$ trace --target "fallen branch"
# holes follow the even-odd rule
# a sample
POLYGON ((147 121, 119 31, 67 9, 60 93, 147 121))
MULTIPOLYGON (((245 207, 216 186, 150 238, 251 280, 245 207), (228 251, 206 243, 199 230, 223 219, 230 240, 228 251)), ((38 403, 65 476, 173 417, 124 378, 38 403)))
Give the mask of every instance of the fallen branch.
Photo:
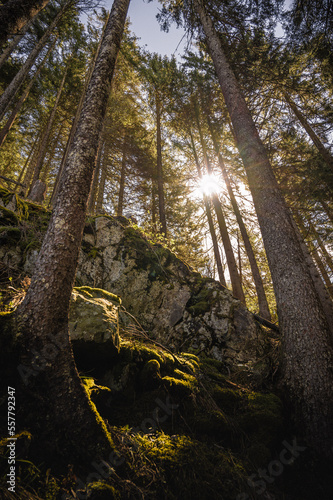
POLYGON ((10 183, 13 183, 17 185, 21 186, 25 188, 26 186, 27 185, 18 182, 12 179, 10 179, 2 175, 0 175, 0 179, 1 178, 10 183))
POLYGON ((257 321, 264 326, 265 326, 279 333, 280 333, 279 327, 275 324, 261 317, 257 314, 254 313, 253 315, 256 321, 257 321))

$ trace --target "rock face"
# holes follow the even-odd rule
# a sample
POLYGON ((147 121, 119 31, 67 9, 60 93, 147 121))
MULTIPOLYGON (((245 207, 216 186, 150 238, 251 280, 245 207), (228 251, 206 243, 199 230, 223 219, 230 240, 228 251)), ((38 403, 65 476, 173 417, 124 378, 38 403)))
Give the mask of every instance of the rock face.
MULTIPOLYGON (((138 328, 142 327, 149 336, 173 351, 203 353, 224 362, 232 368, 245 367, 255 372, 267 345, 262 330, 242 303, 232 296, 231 292, 212 279, 202 277, 162 245, 154 245, 146 239, 142 232, 133 226, 127 218, 101 216, 92 219, 86 224, 77 273, 77 285, 103 289, 122 298, 121 326, 126 329, 130 323, 138 328)), ((31 236, 29 241, 18 240, 18 233, 12 230, 20 224, 24 214, 25 234, 30 234, 29 218, 23 210, 21 200, 7 197, 1 210, 3 236, 0 259, 9 267, 23 269, 28 275, 32 274, 48 215, 44 209, 40 208, 44 226, 37 229, 38 238, 31 236)), ((106 325, 113 313, 102 297, 94 297, 95 303, 91 303, 88 290, 73 293, 77 319, 71 321, 72 340, 88 342, 89 337, 97 339, 95 325, 99 324, 100 318, 107 318, 106 325)), ((99 333, 99 341, 109 341, 117 346, 117 327, 107 327, 99 333)), ((37 222, 36 205, 27 204, 28 209, 33 211, 33 228, 35 236, 37 222)))
MULTIPOLYGON (((231 365, 245 365, 252 369, 262 354, 265 344, 262 331, 250 312, 230 292, 214 280, 203 277, 188 266, 163 246, 151 244, 138 229, 133 228, 126 218, 98 217, 86 226, 77 274, 77 278, 80 283, 105 289, 120 296, 127 311, 136 318, 149 335, 173 351, 192 351, 198 353, 203 352, 231 365)), ((132 321, 129 316, 126 321, 132 321)))

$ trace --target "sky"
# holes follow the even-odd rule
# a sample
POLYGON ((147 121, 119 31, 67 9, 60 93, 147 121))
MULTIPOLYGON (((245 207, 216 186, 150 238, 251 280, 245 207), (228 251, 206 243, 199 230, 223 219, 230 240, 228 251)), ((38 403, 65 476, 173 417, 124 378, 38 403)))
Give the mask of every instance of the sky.
POLYGON ((168 33, 161 31, 156 15, 159 11, 161 7, 157 0, 153 0, 149 4, 147 0, 131 0, 128 13, 131 23, 131 30, 139 39, 139 45, 144 46, 151 52, 156 52, 162 55, 168 55, 169 57, 174 53, 179 57, 182 53, 186 43, 186 38, 181 42, 184 32, 182 28, 176 29, 176 24, 172 25, 168 33), (181 43, 176 53, 175 52, 180 41, 181 43))

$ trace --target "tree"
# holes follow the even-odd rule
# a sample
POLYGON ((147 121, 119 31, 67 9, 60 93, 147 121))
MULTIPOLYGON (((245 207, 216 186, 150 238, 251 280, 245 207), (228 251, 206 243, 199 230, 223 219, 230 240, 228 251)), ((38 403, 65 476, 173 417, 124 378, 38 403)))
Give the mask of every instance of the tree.
POLYGON ((288 209, 282 196, 263 145, 257 131, 239 85, 222 48, 221 42, 201 0, 193 0, 192 6, 200 21, 216 72, 237 139, 237 143, 246 171, 263 238, 272 277, 277 303, 280 327, 283 334, 283 382, 294 405, 297 420, 304 425, 308 439, 320 453, 332 456, 333 452, 333 378, 331 367, 333 362, 332 344, 328 326, 303 257, 288 209))
POLYGON ((81 458, 85 460, 93 454, 99 456, 109 449, 111 442, 102 419, 96 417, 77 372, 71 348, 68 329, 68 317, 69 305, 83 231, 90 187, 92 179, 97 148, 116 59, 118 53, 128 8, 129 0, 115 0, 105 32, 92 77, 87 92, 72 147, 61 179, 59 191, 47 232, 44 239, 30 287, 24 301, 17 310, 17 319, 22 340, 21 361, 23 365, 31 366, 34 351, 48 359, 47 350, 51 346, 56 353, 54 362, 46 362, 33 379, 30 377, 28 389, 30 397, 39 404, 41 419, 39 425, 44 424, 44 438, 49 445, 49 453, 57 451, 57 441, 62 440, 57 430, 66 429, 63 454, 68 456, 72 453, 77 454, 82 445, 82 435, 85 440, 85 450, 81 458), (53 430, 45 428, 45 422, 52 426, 53 430), (76 417, 74 422, 72 417, 74 413, 76 417))
POLYGON ((49 0, 9 0, 0 7, 0 23, 1 27, 0 44, 0 48, 6 43, 9 37, 15 34, 23 28, 30 19, 31 19, 48 4, 49 0))

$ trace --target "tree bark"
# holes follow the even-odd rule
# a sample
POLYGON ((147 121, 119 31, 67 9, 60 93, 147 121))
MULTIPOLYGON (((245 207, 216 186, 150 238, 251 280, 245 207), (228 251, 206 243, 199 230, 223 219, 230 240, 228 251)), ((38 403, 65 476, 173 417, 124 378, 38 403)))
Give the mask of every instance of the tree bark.
POLYGON ((17 318, 23 346, 21 353, 21 364, 29 367, 33 366, 36 351, 39 359, 44 357, 45 361, 35 375, 30 377, 26 389, 29 393, 30 401, 35 401, 39 408, 38 424, 32 424, 42 439, 49 455, 60 453, 75 462, 78 458, 86 462, 109 451, 112 443, 103 421, 94 413, 92 405, 80 380, 73 357, 68 328, 69 306, 86 216, 87 204, 93 174, 98 142, 106 110, 114 68, 121 40, 128 8, 129 0, 115 0, 105 32, 93 74, 85 97, 79 122, 60 184, 59 192, 28 291, 24 300, 17 310, 17 318))
POLYGON ((0 24, 1 28, 0 39, 0 48, 7 42, 8 38, 15 34, 25 26, 28 22, 31 19, 48 4, 49 0, 9 0, 4 4, 0 6, 0 24))
POLYGON ((220 40, 214 28, 212 21, 206 13, 201 0, 193 0, 193 5, 201 21, 219 81, 237 138, 237 143, 247 174, 272 276, 278 311, 280 328, 283 335, 283 358, 282 371, 284 384, 294 408, 297 424, 303 426, 308 440, 320 454, 333 457, 333 375, 332 371, 333 359, 333 352, 329 329, 293 227, 290 214, 273 173, 268 157, 257 131, 239 85, 223 51, 220 40))
POLYGON ((157 152, 157 185, 158 189, 159 211, 159 219, 161 227, 161 231, 166 237, 167 233, 166 219, 165 208, 164 187, 163 172, 162 161, 161 126, 161 104, 157 88, 155 91, 156 121, 156 130, 157 152))
POLYGON ((315 146, 321 155, 325 162, 330 168, 333 172, 333 158, 330 153, 325 147, 320 139, 296 104, 286 92, 284 92, 284 96, 287 103, 290 107, 301 124, 306 131, 315 146))
POLYGON ((50 46, 43 60, 36 71, 33 77, 27 86, 24 90, 21 96, 12 111, 5 125, 0 131, 0 147, 3 144, 18 114, 22 107, 22 106, 30 92, 31 89, 39 75, 41 70, 45 63, 56 42, 56 38, 50 46))
POLYGON ((21 68, 3 93, 0 98, 0 122, 22 84, 28 76, 30 70, 54 29, 58 23, 65 11, 69 5, 68 1, 60 10, 50 25, 46 30, 42 37, 30 53, 24 64, 21 68))
POLYGON ((109 149, 108 144, 106 144, 104 149, 104 153, 101 168, 101 172, 98 191, 96 206, 96 214, 98 214, 102 213, 103 207, 103 202, 105 187, 105 185, 107 177, 107 173, 109 157, 109 149))
MULTIPOLYGON (((209 198, 204 194, 203 198, 204 200, 205 209, 212 241, 215 260, 218 272, 219 280, 222 285, 226 287, 226 283, 222 263, 218 243, 211 211, 211 204, 209 198)), ((194 157, 198 173, 199 178, 202 179, 202 172, 199 160, 197 154, 192 132, 190 131, 191 144, 194 157)))
POLYGON ((211 136, 214 148, 218 158, 219 164, 227 189, 231 203, 241 234, 243 241, 250 265, 258 299, 259 315, 266 320, 271 321, 271 317, 262 279, 260 273, 251 243, 241 214, 234 194, 231 185, 228 173, 211 124, 209 116, 206 114, 207 121, 211 136))
POLYGON ((103 133, 102 133, 99 141, 95 167, 94 170, 93 178, 89 195, 88 202, 88 207, 87 211, 91 214, 95 213, 95 208, 97 192, 98 185, 99 175, 101 164, 101 159, 103 147, 104 146, 103 141, 103 133))
POLYGON ((122 157, 121 170, 120 183, 118 199, 117 214, 117 216, 122 216, 123 214, 123 207, 124 195, 125 185, 126 167, 126 163, 127 141, 127 135, 125 130, 124 134, 123 145, 122 157))
MULTIPOLYGON (((245 304, 245 298, 240 278, 234 253, 231 243, 225 219, 219 198, 217 193, 212 193, 211 198, 217 218, 226 258, 234 296, 240 300, 245 304)), ((207 151, 200 123, 199 111, 197 105, 195 105, 196 124, 198 129, 205 165, 209 176, 213 173, 207 151)))

